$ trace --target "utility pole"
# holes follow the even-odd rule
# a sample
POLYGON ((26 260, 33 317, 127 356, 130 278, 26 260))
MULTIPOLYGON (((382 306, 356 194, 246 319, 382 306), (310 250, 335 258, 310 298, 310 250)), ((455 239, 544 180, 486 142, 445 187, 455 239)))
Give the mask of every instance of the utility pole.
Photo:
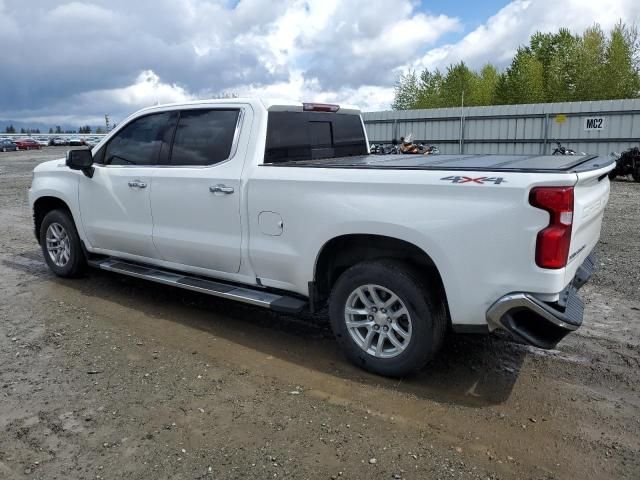
POLYGON ((461 99, 460 124, 459 139, 459 154, 463 154, 464 147, 463 149, 464 141, 464 89, 462 90, 461 99))

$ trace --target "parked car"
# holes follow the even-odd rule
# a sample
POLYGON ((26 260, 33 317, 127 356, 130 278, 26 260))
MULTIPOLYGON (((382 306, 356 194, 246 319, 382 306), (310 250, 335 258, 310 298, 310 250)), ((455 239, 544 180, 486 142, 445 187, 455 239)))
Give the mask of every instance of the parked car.
POLYGON ((0 151, 4 152, 11 151, 17 151, 18 147, 16 143, 9 139, 1 139, 0 142, 0 151))
POLYGON ((60 137, 51 137, 49 141, 49 146, 63 146, 68 145, 68 143, 64 138, 60 137))
POLYGON ((15 142, 18 148, 24 150, 39 149, 43 148, 38 144, 38 142, 31 138, 25 138, 21 139, 17 139, 15 142))
POLYGON ((49 145, 49 140, 46 138, 42 137, 34 139, 36 140, 36 141, 41 147, 45 147, 49 145))
POLYGON ((70 137, 69 140, 68 144, 71 146, 80 146, 85 145, 85 143, 83 139, 79 137, 70 137))
POLYGON ((98 144, 102 139, 102 137, 90 137, 86 139, 85 140, 85 144, 91 148, 92 148, 98 144))
POLYGON ((367 138, 358 109, 335 105, 226 99, 214 101, 151 107, 133 114, 112 131, 98 149, 70 150, 65 158, 38 164, 29 194, 36 236, 50 270, 62 277, 78 276, 88 266, 293 314, 307 308, 314 312, 328 304, 329 320, 338 343, 355 364, 382 375, 402 376, 422 367, 437 353, 448 330, 478 334, 501 328, 534 347, 551 348, 582 324, 584 306, 577 292, 595 270, 594 254, 609 193, 608 173, 614 166, 614 160, 595 156, 442 155, 422 157, 369 155, 367 138))

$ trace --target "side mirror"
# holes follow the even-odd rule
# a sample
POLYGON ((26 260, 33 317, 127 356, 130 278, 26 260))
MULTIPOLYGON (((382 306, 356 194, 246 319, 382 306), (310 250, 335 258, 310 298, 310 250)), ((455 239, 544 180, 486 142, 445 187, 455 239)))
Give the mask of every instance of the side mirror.
POLYGON ((78 150, 71 150, 66 153, 66 165, 73 170, 81 170, 87 177, 92 178, 94 171, 92 154, 90 149, 80 149, 78 150))

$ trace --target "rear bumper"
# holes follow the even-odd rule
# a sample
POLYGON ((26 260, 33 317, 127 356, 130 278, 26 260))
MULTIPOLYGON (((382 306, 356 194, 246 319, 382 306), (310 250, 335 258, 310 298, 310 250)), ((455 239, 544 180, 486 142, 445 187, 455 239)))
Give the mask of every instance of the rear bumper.
POLYGON ((516 292, 503 296, 492 305, 487 312, 487 322, 493 330, 497 328, 509 331, 514 336, 534 346, 545 349, 552 349, 568 334, 581 326, 583 318, 584 305, 577 292, 589 279, 596 269, 595 255, 592 251, 579 268, 573 280, 560 294, 559 300, 554 303, 547 303, 540 300, 530 293, 522 292, 516 292))

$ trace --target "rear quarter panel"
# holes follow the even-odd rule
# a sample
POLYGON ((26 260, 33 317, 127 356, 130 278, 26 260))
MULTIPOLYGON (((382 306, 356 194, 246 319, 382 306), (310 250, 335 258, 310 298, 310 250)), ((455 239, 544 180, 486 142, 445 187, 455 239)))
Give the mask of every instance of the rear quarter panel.
POLYGON ((307 295, 307 283, 313 279, 316 259, 323 246, 334 237, 354 233, 385 235, 414 243, 432 258, 442 276, 453 322, 457 324, 485 324, 485 311, 498 297, 513 291, 525 291, 552 295, 564 289, 564 270, 554 271, 537 268, 534 259, 536 234, 548 223, 548 214, 529 205, 528 194, 533 185, 574 185, 576 176, 567 174, 501 173, 346 169, 257 166, 248 182, 249 250, 251 264, 257 275, 268 285, 270 279, 277 280, 278 285, 307 295), (278 212, 283 222, 282 236, 263 235, 257 219, 261 211, 278 212), (444 178, 460 175, 474 178, 491 176, 504 178, 501 183, 454 183, 444 178))

